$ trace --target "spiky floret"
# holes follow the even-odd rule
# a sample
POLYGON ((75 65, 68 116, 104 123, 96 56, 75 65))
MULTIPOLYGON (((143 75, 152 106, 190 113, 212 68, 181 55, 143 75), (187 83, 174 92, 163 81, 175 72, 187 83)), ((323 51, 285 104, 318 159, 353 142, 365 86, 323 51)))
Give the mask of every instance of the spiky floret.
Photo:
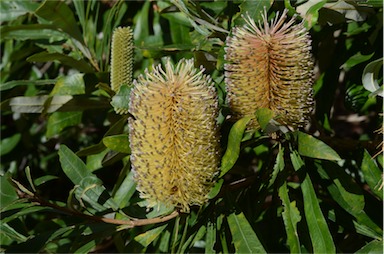
POLYGON ((203 69, 196 69, 193 64, 193 60, 182 60, 176 66, 172 65, 168 59, 163 70, 159 64, 150 73, 147 69, 144 75, 140 75, 134 83, 130 98, 129 111, 133 116, 129 121, 131 156, 131 161, 137 183, 137 187, 142 197, 148 201, 148 207, 154 207, 161 203, 171 206, 179 206, 185 212, 189 211, 189 205, 202 205, 207 199, 207 195, 213 183, 213 177, 218 172, 219 160, 219 135, 216 120, 218 113, 218 101, 214 85, 211 79, 203 73, 203 69))
MULTIPOLYGON (((236 119, 245 116, 253 115, 258 108, 269 108, 278 116, 276 120, 283 124, 289 125, 295 128, 304 126, 307 122, 313 107, 313 94, 312 90, 313 80, 313 62, 311 52, 311 41, 308 32, 302 23, 296 25, 294 17, 285 23, 287 16, 287 9, 279 17, 279 13, 268 24, 266 11, 262 14, 263 24, 257 23, 247 15, 243 17, 246 22, 244 26, 234 28, 231 35, 227 38, 225 52, 225 75, 228 103, 236 119)), ((252 126, 258 128, 258 124, 255 120, 252 126)))
MULTIPOLYGON (((117 27, 113 32, 112 38, 111 55, 111 87, 113 91, 117 93, 122 85, 131 85, 133 77, 133 53, 134 49, 133 40, 133 33, 131 27, 117 27)), ((122 114, 127 113, 127 108, 115 108, 115 112, 122 114)))

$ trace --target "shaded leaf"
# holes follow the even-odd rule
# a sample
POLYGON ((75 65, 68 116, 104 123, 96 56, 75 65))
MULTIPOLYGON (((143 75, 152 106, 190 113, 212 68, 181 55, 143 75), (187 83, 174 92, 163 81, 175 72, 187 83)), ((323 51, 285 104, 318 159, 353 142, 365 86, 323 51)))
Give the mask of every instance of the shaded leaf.
POLYGON ((6 39, 25 40, 39 40, 43 39, 53 41, 60 41, 66 39, 67 35, 64 33, 53 29, 56 28, 49 24, 29 24, 27 25, 10 25, 1 27, 0 31, 2 35, 2 38, 6 39))
POLYGON ((12 203, 19 198, 14 187, 9 181, 10 175, 8 174, 4 174, 6 175, 0 175, 0 194, 1 206, 4 207, 5 207, 12 203))
POLYGON ((274 183, 277 177, 278 173, 282 171, 283 170, 285 166, 284 159, 284 149, 281 145, 281 143, 279 143, 279 151, 276 158, 275 165, 274 164, 272 175, 270 180, 269 183, 268 187, 272 186, 274 183))
POLYGON ((361 52, 359 52, 349 58, 343 65, 342 67, 346 69, 349 69, 361 63, 368 61, 374 54, 375 53, 373 53, 369 55, 362 55, 361 52))
POLYGON ((207 198, 212 199, 217 196, 218 192, 219 193, 224 182, 224 180, 223 179, 219 179, 214 185, 210 191, 207 198))
POLYGON ((229 227, 231 232, 234 245, 237 253, 266 253, 265 250, 251 226, 245 217, 243 213, 237 214, 232 212, 227 218, 229 227))
POLYGON ((301 219, 300 213, 296 205, 296 201, 290 202, 286 182, 279 188, 279 196, 282 202, 284 209, 282 213, 283 218, 287 236, 287 244, 289 247, 291 253, 301 253, 300 243, 297 230, 297 224, 301 219))
MULTIPOLYGON (((301 185, 303 195, 304 209, 306 219, 313 248, 313 253, 335 253, 336 249, 333 240, 326 222, 319 205, 319 203, 310 178, 308 174, 307 174, 301 185)), ((290 155, 293 166, 296 171, 303 167, 304 163, 300 157, 296 152, 292 152, 290 155)))
POLYGON ((299 131, 297 132, 298 136, 298 151, 300 155, 313 158, 328 160, 341 160, 341 159, 337 153, 330 147, 323 142, 317 139, 312 136, 302 132, 299 131))
POLYGON ((207 229, 207 231, 205 241, 205 253, 207 254, 216 253, 215 249, 214 251, 214 246, 216 242, 216 233, 217 235, 216 228, 216 224, 212 222, 208 222, 207 229))
POLYGON ((7 154, 13 150, 17 145, 19 142, 21 138, 21 134, 19 133, 17 133, 13 135, 13 136, 1 139, 0 144, 0 155, 2 156, 7 154))
POLYGON ((373 96, 378 95, 382 97, 384 96, 383 87, 384 86, 379 86, 379 75, 383 65, 383 58, 381 58, 376 60, 369 63, 364 69, 362 77, 362 81, 364 88, 372 93, 371 96, 373 96))
POLYGON ((138 242, 145 247, 146 247, 154 241, 163 231, 166 227, 168 225, 163 225, 147 231, 135 237, 134 240, 138 242))
POLYGON ((26 85, 26 86, 31 85, 49 85, 57 83, 55 79, 49 79, 47 80, 14 80, 0 84, 0 91, 8 90, 13 88, 17 86, 26 85))
POLYGON ((15 19, 20 16, 24 15, 24 14, 33 12, 39 5, 38 3, 30 1, 18 0, 20 1, 14 0, 12 1, 0 1, 0 8, 1 12, 0 19, 0 23, 2 23, 6 21, 10 21, 15 19))
POLYGON ((374 160, 366 150, 364 150, 363 160, 361 166, 361 170, 364 176, 365 181, 366 181, 373 193, 377 196, 382 200, 383 200, 383 192, 384 191, 380 190, 380 187, 383 183, 383 172, 379 169, 374 160))
POLYGON ((134 180, 134 175, 133 171, 130 171, 126 176, 120 186, 117 190, 114 195, 114 199, 119 206, 121 208, 125 207, 129 202, 136 190, 136 183, 134 180))
POLYGON ((251 119, 251 117, 244 117, 236 122, 232 127, 229 134, 228 139, 228 143, 226 151, 222 159, 221 166, 221 172, 219 177, 221 177, 227 173, 234 165, 239 157, 241 140, 242 140, 243 134, 246 128, 246 126, 251 119))
POLYGON ((47 124, 47 129, 46 134, 47 138, 50 138, 58 134, 60 134, 63 129, 70 126, 74 126, 80 124, 81 122, 82 116, 82 112, 54 112, 49 118, 47 124))

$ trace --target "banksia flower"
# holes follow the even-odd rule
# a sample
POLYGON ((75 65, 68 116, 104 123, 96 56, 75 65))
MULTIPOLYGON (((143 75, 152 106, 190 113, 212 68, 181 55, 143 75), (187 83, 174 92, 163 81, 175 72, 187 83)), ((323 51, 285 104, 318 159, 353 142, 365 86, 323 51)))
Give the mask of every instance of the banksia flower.
MULTIPOLYGON (((121 86, 124 85, 131 85, 132 81, 133 73, 133 51, 134 47, 133 42, 133 35, 131 27, 117 27, 113 32, 112 38, 111 55, 111 87, 114 92, 118 93, 121 86)), ((124 114, 128 112, 128 105, 125 106, 121 105, 114 105, 115 111, 120 114, 124 114)))
MULTIPOLYGON (((264 25, 257 23, 248 16, 244 17, 246 24, 241 27, 235 27, 231 35, 226 40, 225 75, 228 103, 235 118, 254 115, 255 111, 260 108, 268 108, 272 110, 280 123, 297 128, 305 125, 313 107, 312 87, 313 81, 313 62, 311 54, 311 42, 308 32, 302 24, 294 24, 294 17, 284 24, 287 17, 287 9, 279 16, 278 12, 275 19, 268 24, 266 10, 262 16, 264 25)), ((253 120, 252 127, 259 128, 258 123, 253 120)))
POLYGON ((218 101, 214 85, 210 78, 203 74, 204 69, 196 69, 193 65, 193 60, 182 60, 174 67, 168 59, 163 70, 159 64, 152 72, 146 71, 144 75, 140 75, 134 82, 134 86, 131 91, 129 110, 133 117, 129 119, 129 133, 131 152, 131 161, 134 172, 138 190, 143 198, 148 201, 148 207, 154 207, 162 203, 168 206, 177 206, 187 213, 190 205, 202 205, 207 199, 207 195, 213 184, 213 178, 218 171, 219 160, 219 137, 216 119, 218 115, 218 101))

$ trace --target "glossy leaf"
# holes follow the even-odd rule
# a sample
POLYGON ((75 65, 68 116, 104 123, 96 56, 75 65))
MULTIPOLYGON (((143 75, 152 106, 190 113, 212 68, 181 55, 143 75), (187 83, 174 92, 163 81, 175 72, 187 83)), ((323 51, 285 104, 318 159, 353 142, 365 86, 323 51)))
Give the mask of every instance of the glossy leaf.
POLYGON ((243 135, 245 130, 248 123, 251 119, 251 117, 244 117, 236 122, 232 127, 230 131, 228 139, 228 143, 226 151, 223 157, 222 156, 221 168, 221 172, 219 177, 221 177, 227 173, 235 164, 239 156, 240 150, 240 146, 243 135))
POLYGON ((61 131, 67 127, 77 125, 81 123, 82 116, 82 112, 56 112, 51 115, 50 116, 47 123, 47 129, 46 134, 47 138, 51 138, 56 135, 61 133, 61 131))
POLYGON ((361 165, 361 169, 365 180, 374 194, 377 196, 382 200, 383 200, 383 192, 384 191, 380 190, 380 187, 383 183, 383 174, 382 170, 379 169, 374 160, 366 150, 364 150, 363 160, 361 165))
MULTIPOLYGON (((307 174, 301 185, 303 196, 304 208, 305 216, 307 223, 314 253, 335 253, 336 249, 333 240, 326 222, 319 205, 319 201, 318 200, 310 178, 308 174, 307 174)), ((296 171, 303 167, 304 163, 300 157, 296 152, 290 154, 293 166, 296 171)))
POLYGON ((84 74, 78 74, 80 73, 58 78, 56 83, 50 94, 51 95, 75 95, 84 94, 85 92, 85 86, 83 78, 84 74))
POLYGON ((227 217, 228 223, 232 236, 234 245, 237 253, 266 253, 264 248, 253 229, 245 217, 243 213, 238 214, 232 213, 227 217))
POLYGON ((33 12, 39 5, 36 2, 19 0, 15 0, 11 1, 0 1, 0 6, 1 12, 0 19, 0 23, 13 20, 22 15, 33 12))
POLYGON ((163 225, 147 231, 135 237, 134 240, 138 242, 145 247, 146 247, 150 244, 157 238, 159 237, 159 236, 163 231, 166 227, 168 225, 163 225))
POLYGON ((300 243, 297 228, 297 223, 301 221, 300 213, 296 205, 296 201, 290 202, 287 185, 285 181, 279 189, 279 196, 282 201, 282 203, 284 210, 282 213, 287 236, 287 244, 289 247, 291 253, 301 253, 300 243))
POLYGON ((379 82, 379 78, 381 68, 382 70, 383 62, 383 58, 381 58, 376 60, 369 63, 364 69, 362 77, 362 81, 364 88, 372 93, 371 96, 379 95, 379 96, 383 97, 384 95, 382 83, 380 87, 379 82))
POLYGON ((69 148, 64 145, 61 145, 59 151, 59 156, 61 165, 64 172, 73 183, 81 187, 76 189, 78 194, 80 194, 80 198, 84 199, 91 204, 100 211, 110 208, 117 210, 118 208, 117 204, 112 200, 105 188, 101 183, 101 180, 99 179, 87 169, 85 165, 69 148))
POLYGON ((308 134, 299 131, 297 132, 298 136, 298 151, 300 155, 313 158, 328 160, 341 160, 341 159, 337 153, 329 146, 323 142, 308 134))

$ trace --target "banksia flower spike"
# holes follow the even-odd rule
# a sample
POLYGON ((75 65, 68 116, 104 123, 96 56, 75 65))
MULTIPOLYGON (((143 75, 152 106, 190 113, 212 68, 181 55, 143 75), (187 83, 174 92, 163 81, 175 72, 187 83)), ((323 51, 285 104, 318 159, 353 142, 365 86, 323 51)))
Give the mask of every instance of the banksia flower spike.
MULTIPOLYGON (((268 24, 266 10, 262 16, 263 24, 257 23, 248 16, 244 16, 246 24, 241 27, 235 27, 226 42, 225 69, 225 75, 228 103, 236 119, 246 116, 253 116, 256 110, 260 108, 267 108, 273 111, 278 122, 295 128, 304 126, 307 122, 313 107, 313 94, 312 90, 313 80, 313 62, 311 54, 311 42, 308 32, 302 24, 295 24, 294 17, 285 23, 287 16, 287 9, 279 16, 278 12, 275 18, 268 24)), ((258 123, 254 120, 252 124, 255 129, 259 127, 258 123)))
MULTIPOLYGON (((118 93, 122 85, 131 85, 133 77, 133 50, 134 50, 132 29, 129 27, 117 27, 113 32, 112 38, 111 55, 111 87, 114 92, 118 93)), ((125 107, 116 106, 114 105, 116 113, 122 114, 126 114, 128 111, 128 105, 125 107)))
POLYGON ((196 69, 193 64, 193 60, 182 60, 174 67, 168 59, 163 70, 160 65, 156 67, 150 73, 147 69, 145 74, 140 76, 134 82, 134 86, 131 91, 129 110, 133 117, 129 119, 129 133, 131 152, 131 161, 134 172, 138 190, 143 198, 148 201, 148 207, 155 207, 160 204, 180 207, 182 211, 189 212, 189 205, 203 205, 207 200, 207 195, 213 184, 213 178, 218 171, 219 161, 219 135, 216 120, 218 113, 218 101, 214 85, 210 78, 203 74, 203 69, 196 69))

